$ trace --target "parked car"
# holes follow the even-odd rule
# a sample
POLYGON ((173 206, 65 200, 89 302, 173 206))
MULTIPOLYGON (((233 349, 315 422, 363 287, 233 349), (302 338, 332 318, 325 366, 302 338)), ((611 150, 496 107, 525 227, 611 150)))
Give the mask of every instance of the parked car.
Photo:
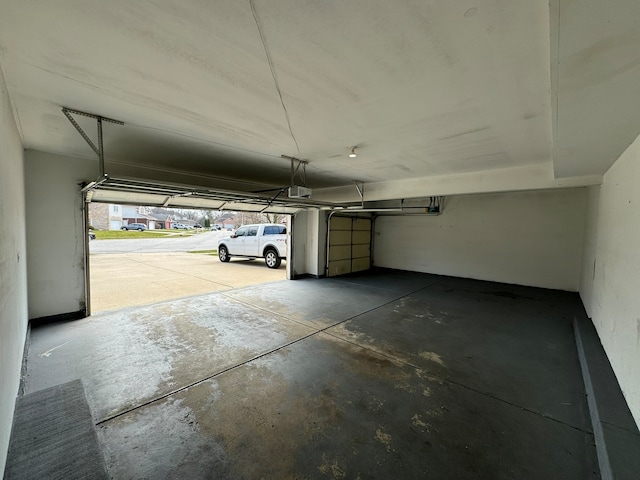
POLYGON ((193 227, 191 227, 185 224, 181 223, 173 223, 172 226, 173 229, 182 229, 187 230, 193 227))
POLYGON ((95 240, 96 238, 96 234, 94 232, 90 231, 89 230, 88 235, 89 240, 95 240))
POLYGON ((203 228, 201 224, 195 223, 197 224, 194 224, 193 228, 198 229, 203 228))
POLYGON ((142 223, 130 223, 132 224, 123 225, 120 230, 126 230, 124 231, 132 230, 143 231, 147 229, 146 225, 142 223))
POLYGON ((221 227, 218 225, 213 225, 215 226, 211 226, 211 231, 217 231, 221 230, 221 227))
POLYGON ((218 241, 218 257, 221 262, 228 262, 232 256, 236 256, 254 258, 264 258, 268 268, 279 268, 282 259, 286 257, 287 245, 287 230, 285 225, 279 224, 254 224, 242 226, 231 235, 223 238, 218 241))

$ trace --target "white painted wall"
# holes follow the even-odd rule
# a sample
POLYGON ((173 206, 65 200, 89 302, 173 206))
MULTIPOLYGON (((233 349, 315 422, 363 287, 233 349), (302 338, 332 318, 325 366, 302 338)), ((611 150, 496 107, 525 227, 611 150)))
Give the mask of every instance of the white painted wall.
POLYGON ((580 291, 585 307, 595 326, 636 422, 640 427, 640 187, 640 137, 638 137, 605 174, 601 188, 590 188, 585 235, 585 250, 580 291))
POLYGON ((586 202, 586 188, 446 197, 443 214, 439 216, 384 216, 376 218, 374 238, 374 265, 384 267, 548 288, 577 291, 580 283, 581 250, 586 202))
POLYGON ((0 68, 0 472, 4 471, 13 417, 15 401, 18 392, 23 352, 28 322, 27 305, 27 280, 25 226, 25 206, 23 161, 23 148, 10 105, 4 79, 0 68))
POLYGON ((592 317, 592 306, 594 291, 594 283, 596 250, 598 233, 597 233, 599 214, 599 209, 601 186, 596 186, 587 188, 587 202, 584 239, 583 242, 583 252, 581 281, 579 291, 581 297, 586 311, 589 317, 592 317))
MULTIPOLYGON (((502 192, 526 191, 552 189, 562 189, 600 184, 602 180, 601 175, 593 175, 577 177, 555 178, 553 174, 553 165, 550 161, 545 164, 493 169, 463 173, 422 177, 366 183, 364 190, 365 201, 371 201, 404 198, 424 198, 426 194, 436 196, 448 196, 502 192)), ((313 199, 320 201, 347 202, 357 202, 361 200, 358 191, 351 185, 313 190, 313 199)))
POLYGON ((304 275, 323 276, 325 272, 326 244, 326 212, 317 210, 300 211, 293 217, 293 271, 292 273, 294 277, 304 275))
POLYGON ((84 240, 82 205, 79 183, 97 178, 97 161, 57 155, 31 150, 25 152, 25 168, 28 270, 29 315, 31 319, 81 311, 85 311, 84 240))

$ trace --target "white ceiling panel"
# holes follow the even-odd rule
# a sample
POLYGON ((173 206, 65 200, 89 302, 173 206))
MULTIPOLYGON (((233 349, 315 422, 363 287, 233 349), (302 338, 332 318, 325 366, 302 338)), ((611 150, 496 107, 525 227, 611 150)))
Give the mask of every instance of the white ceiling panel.
MULTIPOLYGON (((602 174, 640 131, 639 4, 625 0, 607 2, 606 10, 597 0, 577 2, 533 0, 383 1, 220 0, 215 2, 164 0, 149 2, 78 0, 36 0, 27 2, 0 1, 0 61, 25 148, 83 157, 95 162, 95 155, 60 111, 63 106, 121 120, 125 126, 104 125, 104 139, 107 173, 170 180, 176 175, 226 187, 235 181, 238 190, 251 191, 290 185, 290 162, 281 155, 307 160, 307 184, 329 199, 334 188, 348 188, 356 180, 375 185, 377 192, 396 192, 384 185, 407 181, 432 185, 434 179, 466 179, 450 191, 458 191, 472 179, 536 168, 549 173, 535 185, 554 186, 557 178, 587 178, 586 185, 602 174), (354 145, 359 155, 353 159, 347 156, 354 145)), ((96 128, 90 119, 78 121, 93 136, 96 128)), ((514 177, 514 189, 527 182, 514 177)), ((415 190, 413 197, 431 193, 415 190)))

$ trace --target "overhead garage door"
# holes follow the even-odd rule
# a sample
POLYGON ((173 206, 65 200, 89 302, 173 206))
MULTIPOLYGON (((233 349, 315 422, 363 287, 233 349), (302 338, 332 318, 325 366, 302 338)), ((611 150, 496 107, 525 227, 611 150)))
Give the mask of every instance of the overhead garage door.
POLYGON ((371 218, 335 216, 330 219, 328 276, 336 276, 370 269, 371 264, 370 254, 371 250, 371 218))

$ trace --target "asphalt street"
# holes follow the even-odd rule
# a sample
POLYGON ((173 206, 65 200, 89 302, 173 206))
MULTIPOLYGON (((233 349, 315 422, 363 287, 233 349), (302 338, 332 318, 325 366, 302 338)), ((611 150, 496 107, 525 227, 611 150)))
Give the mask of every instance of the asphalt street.
POLYGON ((229 235, 231 232, 221 231, 207 231, 186 237, 173 237, 130 239, 100 240, 90 240, 89 247, 90 254, 125 253, 148 253, 171 252, 184 252, 196 250, 204 250, 217 249, 217 243, 219 239, 229 235))

